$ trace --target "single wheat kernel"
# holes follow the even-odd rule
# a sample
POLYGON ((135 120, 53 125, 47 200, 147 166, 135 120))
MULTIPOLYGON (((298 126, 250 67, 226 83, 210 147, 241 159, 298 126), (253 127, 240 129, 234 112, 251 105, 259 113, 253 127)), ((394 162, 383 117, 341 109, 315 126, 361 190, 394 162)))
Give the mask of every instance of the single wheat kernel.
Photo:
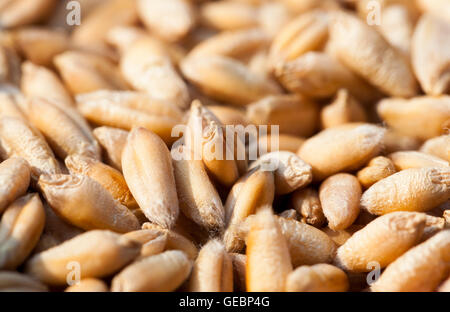
POLYGON ((189 291, 198 292, 229 292, 233 291, 233 266, 231 258, 228 254, 223 243, 217 240, 211 240, 202 247, 196 260, 193 267, 189 282, 189 291))
POLYGON ((258 209, 267 205, 272 205, 275 192, 274 178, 271 172, 257 170, 250 172, 239 180, 232 188, 227 198, 225 205, 225 217, 227 228, 223 238, 227 251, 241 251, 245 243, 236 228, 250 215, 256 213, 258 209))
POLYGON ((171 251, 167 251, 158 255, 150 256, 137 261, 129 265, 114 277, 112 282, 111 291, 118 292, 166 292, 176 290, 188 277, 191 271, 192 263, 182 251, 176 250, 171 251))
POLYGON ((68 91, 58 76, 52 71, 42 66, 38 66, 29 61, 25 61, 22 65, 22 70, 21 89, 24 95, 30 98, 38 97, 47 99, 58 105, 60 104, 71 107, 73 106, 73 101, 68 91))
POLYGON ((175 180, 171 156, 169 150, 160 137, 148 130, 139 127, 133 129, 129 135, 122 154, 122 166, 125 179, 132 194, 147 218, 151 221, 170 229, 175 224, 179 211, 175 180))
POLYGON ((4 117, 0 119, 0 158, 6 158, 16 156, 24 158, 30 165, 31 169, 31 175, 34 181, 37 181, 39 177, 42 173, 51 174, 57 174, 61 171, 57 161, 51 149, 43 137, 38 130, 32 127, 25 121, 17 118, 9 117, 4 117))
POLYGON ((444 230, 434 236, 423 243, 413 248, 404 254, 388 266, 377 281, 372 285, 371 290, 376 291, 391 292, 389 291, 405 292, 434 291, 438 286, 447 276, 450 269, 450 230, 444 230))
POLYGON ((314 188, 308 187, 308 188, 297 190, 292 193, 290 200, 290 204, 297 212, 301 216, 300 221, 317 227, 321 226, 326 220, 322 208, 318 193, 314 188))
POLYGON ((275 291, 284 291, 287 277, 292 270, 292 266, 287 242, 281 231, 280 227, 271 210, 270 205, 257 214, 250 224, 250 228, 247 239, 247 246, 246 253, 247 257, 246 270, 246 287, 248 292, 275 291))
POLYGON ((167 116, 163 116, 159 114, 154 114, 150 113, 146 110, 130 107, 121 103, 114 103, 102 100, 96 100, 92 101, 86 100, 85 96, 83 95, 77 97, 77 106, 82 115, 88 120, 98 125, 108 126, 121 128, 126 130, 130 130, 134 127, 143 127, 153 132, 162 138, 169 146, 177 139, 171 135, 173 127, 180 123, 180 120, 167 116))
POLYGON ((173 161, 174 171, 176 186, 180 208, 184 215, 191 219, 196 223, 210 231, 219 233, 223 230, 225 222, 225 212, 220 198, 214 186, 210 180, 203 164, 201 160, 195 160, 191 151, 186 147, 182 145, 175 150, 179 155, 181 159, 173 161))
POLYGON ((121 171, 122 171, 122 152, 127 140, 128 135, 128 131, 123 130, 121 129, 103 126, 93 129, 93 134, 101 146, 104 150, 105 158, 105 162, 111 166, 121 171))
POLYGON ((337 12, 332 15, 330 30, 331 44, 333 52, 343 63, 356 73, 363 77, 384 92, 392 96, 405 97, 411 97, 417 94, 418 88, 414 75, 407 60, 384 39, 377 31, 355 16, 342 12, 337 12))
POLYGON ((377 182, 364 192, 361 199, 361 207, 373 214, 380 215, 395 211, 411 211, 424 212, 432 209, 447 201, 450 193, 450 186, 449 182, 450 168, 440 168, 420 168, 403 170, 377 182))
POLYGON ((358 180, 362 186, 366 189, 368 188, 377 182, 397 172, 393 163, 388 157, 379 156, 374 158, 368 163, 366 167, 357 172, 357 176, 358 180))
POLYGON ((47 292, 48 290, 47 286, 37 280, 33 278, 28 275, 14 271, 0 271, 0 292, 10 292, 14 291, 27 292, 47 292))
POLYGON ((70 40, 68 34, 64 31, 32 26, 26 28, 20 29, 14 33, 14 39, 18 50, 25 56, 27 60, 37 65, 51 67, 52 65, 53 57, 69 49, 70 45, 70 40))
POLYGON ((86 230, 97 229, 107 229, 122 233, 138 229, 139 223, 135 215, 126 207, 122 205, 99 183, 87 176, 78 174, 74 175, 54 174, 56 175, 42 175, 38 182, 38 186, 46 200, 55 212, 67 222, 86 230))
POLYGON ((93 278, 87 278, 82 280, 78 283, 68 287, 65 290, 65 292, 107 292, 110 290, 109 289, 105 282, 101 280, 93 278))
POLYGON ((348 290, 349 286, 348 278, 345 272, 334 266, 327 264, 318 264, 311 266, 301 266, 299 267, 289 274, 286 284, 286 291, 291 292, 344 292, 348 290))
POLYGON ((27 190, 30 183, 30 175, 31 171, 29 165, 24 159, 16 157, 6 159, 6 160, 0 163, 0 213, 2 213, 6 207, 10 204, 17 198, 25 194, 27 190))
POLYGON ((438 136, 444 133, 446 124, 450 118, 450 96, 431 97, 427 96, 414 98, 409 100, 393 98, 384 99, 378 104, 377 109, 379 115, 391 128, 402 134, 420 139, 425 140, 438 136))
POLYGON ((336 249, 334 242, 324 233, 320 230, 312 226, 294 220, 277 217, 281 230, 287 242, 289 251, 294 268, 303 265, 311 265, 321 263, 330 263, 334 257, 336 249))
POLYGON ((172 118, 178 121, 183 120, 183 113, 181 109, 170 101, 154 98, 145 92, 133 91, 123 91, 102 90, 94 92, 78 95, 76 98, 79 105, 81 104, 94 107, 100 102, 101 102, 108 106, 118 106, 145 112, 152 115, 172 118))
POLYGON ((100 148, 91 131, 90 127, 77 111, 72 108, 67 107, 63 109, 49 101, 37 98, 29 101, 28 106, 28 113, 29 119, 38 130, 44 135, 57 156, 63 159, 70 155, 80 155, 100 159, 100 148))
POLYGON ((321 123, 323 128, 328 128, 348 123, 357 122, 367 122, 367 115, 364 109, 358 102, 356 99, 354 99, 347 89, 340 89, 334 101, 329 105, 325 107, 321 110, 321 123))
POLYGON ((86 93, 98 90, 105 89, 111 90, 113 89, 124 90, 128 89, 127 84, 121 75, 116 65, 106 58, 86 52, 72 51, 68 51, 58 55, 54 59, 54 63, 62 77, 63 80, 66 86, 72 94, 86 93))
POLYGON ((228 196, 225 205, 225 219, 227 225, 242 221, 249 215, 255 213, 258 208, 264 206, 272 204, 274 197, 275 188, 273 175, 271 172, 258 170, 252 170, 238 181, 235 183, 228 196))
MULTIPOLYGON (((192 155, 191 159, 199 160, 201 159, 207 170, 214 180, 226 186, 231 186, 239 177, 239 170, 236 157, 230 157, 238 154, 236 150, 231 156, 231 149, 235 147, 229 142, 230 136, 227 140, 227 133, 226 129, 221 123, 216 116, 199 102, 194 100, 191 107, 187 124, 188 128, 184 134, 186 148, 189 148, 192 153, 185 156, 192 155)), ((241 143, 243 142, 238 138, 232 137, 241 143)), ((238 146, 243 148, 245 146, 238 146)))
POLYGON ((282 85, 291 92, 302 94, 310 97, 319 99, 332 97, 340 89, 345 88, 360 101, 365 102, 370 102, 380 97, 377 91, 359 78, 343 65, 328 54, 321 52, 309 52, 293 60, 285 63, 277 67, 275 74, 282 85))
POLYGON ((320 181, 336 173, 344 171, 352 171, 360 168, 371 159, 379 154, 381 150, 385 131, 383 128, 369 124, 349 124, 327 129, 310 138, 302 145, 297 153, 303 160, 310 164, 313 169, 313 177, 315 181, 320 181))
POLYGON ((80 275, 81 279, 92 277, 99 278, 112 275, 139 255, 141 246, 135 241, 130 240, 118 234, 109 231, 93 230, 79 235, 59 245, 40 253, 36 254, 27 261, 25 268, 25 272, 30 275, 49 285, 64 285, 67 281, 67 276, 70 271, 67 266, 74 262, 78 262, 80 271, 80 275), (91 260, 96 258, 96 262, 91 260))
POLYGON ((272 94, 279 94, 281 91, 277 84, 273 81, 259 74, 250 71, 248 67, 241 63, 228 57, 216 55, 211 55, 205 58, 201 56, 187 57, 181 64, 181 70, 185 77, 205 94, 216 100, 228 102, 235 105, 243 106, 272 94))
POLYGON ((360 208, 360 201, 362 193, 361 187, 357 178, 351 174, 341 173, 332 176, 326 179, 320 186, 319 195, 323 212, 328 221, 328 227, 334 230, 342 230, 352 225, 358 216, 360 208))
POLYGON ((283 62, 291 61, 304 54, 310 51, 320 50, 325 44, 328 38, 328 16, 326 12, 322 10, 314 10, 301 15, 288 23, 275 37, 271 46, 270 55, 271 63, 274 68, 281 66, 283 62))
POLYGON ((247 117, 251 124, 258 125, 267 125, 269 132, 272 126, 276 125, 279 129, 279 133, 306 137, 312 135, 318 127, 319 119, 319 106, 315 103, 300 95, 276 95, 266 97, 247 106, 247 117))
POLYGON ((312 169, 310 165, 305 162, 295 154, 287 151, 276 151, 278 152, 273 152, 263 155, 251 164, 250 169, 259 167, 262 170, 273 171, 274 175, 275 188, 276 194, 282 195, 290 193, 300 188, 307 186, 312 180, 312 169))
POLYGON ((393 153, 388 156, 391 160, 397 170, 399 171, 412 168, 437 167, 450 167, 449 162, 438 157, 424 153, 416 151, 402 151, 393 153))
POLYGON ((187 87, 185 83, 181 78, 175 68, 170 57, 167 55, 166 50, 162 45, 148 38, 143 38, 133 43, 125 52, 120 61, 120 67, 123 75, 132 86, 137 90, 145 91, 153 98, 171 102, 182 108, 186 108, 189 102, 189 95, 187 87))
POLYGON ((140 209, 139 208, 129 189, 123 176, 120 172, 115 169, 104 164, 100 161, 89 157, 77 155, 70 155, 65 160, 65 164, 66 166, 72 174, 79 174, 86 175, 96 181, 106 189, 118 202, 132 210, 140 209))
POLYGON ((338 248, 335 260, 336 265, 347 271, 356 272, 369 272, 371 269, 370 262, 378 262, 381 268, 385 267, 396 259, 409 249, 419 242, 425 227, 426 219, 425 215, 421 213, 409 212, 392 212, 376 219, 352 235, 342 246, 338 248))
POLYGON ((0 269, 16 269, 28 257, 38 241, 44 227, 45 219, 45 212, 42 203, 37 194, 30 194, 16 200, 5 210, 0 221, 0 269))
POLYGON ((421 146, 420 151, 429 154, 439 157, 445 160, 450 161, 450 135, 443 135, 438 137, 432 138, 428 140, 421 146))
POLYGON ((412 38, 412 62, 417 77, 421 84, 422 88, 426 94, 436 96, 447 94, 450 90, 450 72, 448 68, 450 60, 450 52, 449 54, 450 44, 448 38, 450 34, 450 25, 445 21, 428 14, 424 14, 419 21, 412 38))

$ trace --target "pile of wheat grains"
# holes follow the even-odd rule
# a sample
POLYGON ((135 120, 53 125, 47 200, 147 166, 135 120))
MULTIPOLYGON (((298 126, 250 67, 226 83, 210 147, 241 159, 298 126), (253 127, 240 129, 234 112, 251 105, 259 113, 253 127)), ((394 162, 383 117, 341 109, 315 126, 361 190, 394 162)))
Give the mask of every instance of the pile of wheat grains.
POLYGON ((450 135, 450 0, 227 0, 213 1, 191 0, 5 0, 0 6, 0 291, 295 291, 450 291, 450 135))

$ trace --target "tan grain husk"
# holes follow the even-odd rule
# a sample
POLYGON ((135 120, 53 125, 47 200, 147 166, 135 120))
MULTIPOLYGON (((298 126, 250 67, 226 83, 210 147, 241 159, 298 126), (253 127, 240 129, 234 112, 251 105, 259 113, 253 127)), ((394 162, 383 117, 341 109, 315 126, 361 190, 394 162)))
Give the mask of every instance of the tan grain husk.
POLYGON ((269 206, 268 208, 261 210, 251 222, 247 240, 247 246, 246 253, 247 257, 246 270, 246 285, 249 292, 261 291, 265 292, 270 291, 284 291, 287 277, 292 270, 292 266, 287 242, 269 206))
POLYGON ((31 170, 29 164, 24 159, 16 157, 7 159, 0 163, 0 214, 17 198, 25 194, 27 190, 30 183, 30 176, 31 170))
POLYGON ((360 168, 372 158, 381 152, 385 130, 383 128, 369 124, 348 124, 327 129, 306 140, 297 153, 299 157, 311 165, 313 169, 313 176, 315 181, 320 181, 338 172, 355 170, 360 168))
POLYGON ((377 182, 364 192, 361 199, 361 208, 366 210, 375 215, 381 215, 396 211, 411 211, 424 212, 432 209, 447 201, 450 191, 449 182, 450 168, 429 167, 427 168, 416 168, 403 170, 377 182))
POLYGON ((77 111, 70 107, 62 108, 60 106, 42 98, 36 98, 28 101, 28 114, 30 122, 43 134, 58 157, 63 159, 70 155, 80 155, 100 159, 100 149, 98 144, 94 137, 88 124, 77 111))
POLYGON ((370 161, 366 167, 357 172, 357 177, 362 186, 367 189, 368 188, 377 182, 397 172, 393 163, 389 158, 383 156, 379 156, 374 158, 370 161))
POLYGON ((327 264, 318 264, 311 266, 301 266, 289 274, 286 284, 286 291, 291 292, 344 292, 348 290, 349 284, 346 273, 337 267, 327 264))
POLYGON ((217 240, 211 240, 202 247, 196 260, 193 267, 189 282, 189 291, 198 292, 229 292, 233 291, 233 267, 231 258, 228 254, 223 243, 217 240))
POLYGON ((449 270, 450 258, 450 230, 444 230, 428 240, 405 253, 394 262, 389 265, 376 282, 372 285, 371 290, 387 292, 396 291, 434 291, 437 287, 447 276, 449 270))
POLYGON ((161 254, 147 257, 137 261, 128 266, 113 278, 111 291, 116 292, 166 292, 176 290, 187 278, 191 270, 192 264, 183 252, 178 250, 168 251, 161 254))
POLYGON ((74 175, 54 174, 56 175, 44 175, 40 177, 38 184, 39 188, 49 204, 59 216, 69 223, 86 230, 101 229, 105 229, 122 233, 138 229, 140 224, 134 214, 126 207, 121 204, 99 183, 87 176, 78 174, 74 175))
POLYGON ((126 144, 122 154, 122 166, 125 179, 132 194, 147 218, 151 221, 167 228, 173 227, 178 216, 179 210, 176 187, 171 155, 167 147, 161 139, 151 131, 139 127, 133 129, 128 136, 126 144))
POLYGON ((426 222, 426 218, 425 214, 412 212, 395 212, 383 216, 374 220, 362 229, 353 234, 342 246, 338 248, 335 263, 340 267, 347 271, 356 272, 367 272, 371 271, 370 262, 377 262, 382 269, 391 263, 412 247, 419 242, 425 227, 426 222))
POLYGON ((41 174, 56 174, 61 172, 59 165, 52 151, 43 137, 38 130, 32 127, 25 121, 17 118, 9 117, 3 117, 0 121, 0 144, 2 148, 0 150, 0 157, 6 158, 16 156, 24 158, 31 165, 31 176, 35 182, 41 174))
POLYGON ((37 243, 44 227, 45 219, 45 212, 39 197, 36 193, 24 196, 13 202, 3 213, 0 223, 0 269, 14 270, 23 263, 37 243))
POLYGON ((201 160, 195 160, 190 150, 184 146, 180 146, 175 150, 180 154, 180 159, 173 162, 178 200, 180 204, 180 208, 184 215, 191 219, 196 223, 214 233, 221 233, 224 227, 224 209, 220 198, 214 186, 210 180, 203 164, 201 160))
POLYGON ((30 275, 49 285, 64 285, 67 281, 67 277, 71 270, 66 267, 72 262, 78 262, 80 271, 80 278, 99 278, 108 276, 116 272, 126 265, 139 255, 140 247, 138 243, 113 232, 102 230, 94 230, 82 234, 59 245, 45 251, 37 254, 27 261, 25 268, 25 272, 30 275), (92 261, 92 259, 97 259, 97 261, 92 261))

